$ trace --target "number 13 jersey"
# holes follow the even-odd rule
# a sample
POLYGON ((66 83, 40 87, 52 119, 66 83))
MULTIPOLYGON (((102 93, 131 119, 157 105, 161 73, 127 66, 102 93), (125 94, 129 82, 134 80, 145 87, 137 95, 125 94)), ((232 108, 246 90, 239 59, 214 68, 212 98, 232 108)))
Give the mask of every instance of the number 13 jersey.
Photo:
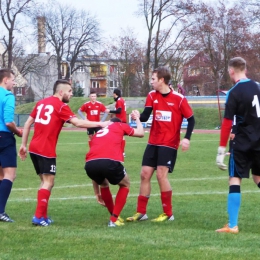
POLYGON ((50 158, 56 158, 56 146, 58 139, 59 134, 65 122, 69 120, 73 117, 75 117, 75 115, 71 110, 69 106, 61 101, 56 97, 52 96, 39 101, 36 105, 30 115, 35 120, 34 127, 34 134, 30 143, 29 148, 29 152, 45 157, 50 158))

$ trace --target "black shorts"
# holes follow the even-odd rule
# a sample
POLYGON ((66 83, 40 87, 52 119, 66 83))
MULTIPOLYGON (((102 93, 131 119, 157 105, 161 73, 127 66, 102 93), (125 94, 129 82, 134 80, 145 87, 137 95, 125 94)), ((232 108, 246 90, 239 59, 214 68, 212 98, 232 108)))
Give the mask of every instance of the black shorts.
POLYGON ((30 152, 30 156, 34 166, 35 170, 37 174, 50 174, 55 175, 56 173, 56 158, 48 158, 38 155, 31 153, 30 152))
POLYGON ((151 145, 148 144, 144 153, 142 162, 142 166, 147 166, 154 167, 154 169, 157 169, 157 166, 165 166, 169 168, 169 172, 171 173, 173 171, 175 164, 177 156, 177 150, 173 148, 163 146, 159 146, 151 145))
POLYGON ((250 169, 254 175, 260 176, 260 151, 244 151, 232 150, 230 155, 229 162, 229 176, 232 177, 245 178, 249 178, 250 169))
POLYGON ((3 168, 10 168, 8 167, 16 168, 17 166, 17 155, 16 144, 16 140, 13 134, 9 132, 0 131, 0 166, 3 168))
POLYGON ((124 167, 120 162, 107 159, 96 159, 98 160, 93 160, 86 162, 85 167, 85 168, 87 175, 99 185, 103 183, 104 179, 108 180, 110 184, 116 185, 122 181, 126 174, 126 171, 124 167))
POLYGON ((87 129, 87 133, 88 135, 92 135, 99 131, 101 128, 102 127, 95 127, 93 128, 89 128, 87 129))

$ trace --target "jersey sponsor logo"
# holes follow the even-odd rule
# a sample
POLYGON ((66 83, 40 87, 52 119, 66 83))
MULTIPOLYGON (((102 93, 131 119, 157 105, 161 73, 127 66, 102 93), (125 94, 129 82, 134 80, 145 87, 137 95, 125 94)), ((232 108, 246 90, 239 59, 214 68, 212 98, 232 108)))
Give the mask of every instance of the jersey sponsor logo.
POLYGON ((98 110, 91 110, 90 113, 90 115, 98 115, 98 110))
POLYGON ((170 106, 174 106, 174 103, 167 102, 168 105, 170 106))
POLYGON ((172 112, 168 111, 156 110, 155 115, 155 120, 159 121, 170 122, 171 122, 172 116, 172 112))

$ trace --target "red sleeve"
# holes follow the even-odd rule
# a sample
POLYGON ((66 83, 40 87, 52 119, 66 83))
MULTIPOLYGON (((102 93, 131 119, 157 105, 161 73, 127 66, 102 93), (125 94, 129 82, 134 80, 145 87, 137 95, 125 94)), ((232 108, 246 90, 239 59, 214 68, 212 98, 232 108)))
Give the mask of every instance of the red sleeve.
POLYGON ((85 112, 85 104, 84 104, 80 107, 80 111, 85 112))
POLYGON ((60 114, 60 118, 65 121, 65 122, 69 120, 73 117, 75 117, 77 116, 73 113, 68 105, 64 105, 61 109, 60 114))
POLYGON ((232 120, 225 118, 224 118, 221 126, 220 141, 220 146, 226 147, 227 143, 229 139, 232 126, 232 120))
POLYGON ((102 103, 101 106, 100 112, 101 110, 101 112, 105 112, 106 108, 102 103))

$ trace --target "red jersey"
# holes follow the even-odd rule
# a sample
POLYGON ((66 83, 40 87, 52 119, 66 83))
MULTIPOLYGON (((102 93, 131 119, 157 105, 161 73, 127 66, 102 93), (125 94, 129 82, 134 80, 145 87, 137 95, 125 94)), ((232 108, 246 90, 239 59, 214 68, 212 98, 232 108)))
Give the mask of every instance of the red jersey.
POLYGON ((89 161, 97 159, 108 159, 123 162, 124 160, 123 153, 121 145, 124 135, 132 136, 134 133, 134 129, 127 124, 123 123, 115 122, 98 131, 93 137, 91 141, 91 145, 90 150, 86 155, 86 161, 89 161))
POLYGON ((32 117, 35 119, 34 128, 34 134, 30 143, 29 148, 29 152, 45 157, 52 158, 56 158, 56 146, 58 139, 58 137, 64 123, 76 115, 71 111, 68 105, 64 103, 57 97, 52 96, 39 101, 36 105, 30 115, 32 117))
POLYGON ((118 118, 124 123, 128 122, 127 121, 126 110, 126 105, 125 100, 121 97, 120 96, 116 102, 115 107, 115 109, 121 108, 121 112, 119 114, 115 114, 117 118, 118 118))
POLYGON ((148 95, 146 101, 145 107, 152 107, 153 111, 153 119, 148 142, 149 144, 159 146, 165 146, 177 149, 179 147, 180 139, 180 131, 183 118, 189 118, 193 116, 193 112, 187 101, 187 99, 182 95, 172 90, 168 95, 164 96, 158 91, 152 90, 148 95))
POLYGON ((85 103, 80 107, 80 111, 85 112, 86 114, 86 118, 90 121, 100 121, 100 114, 101 112, 105 112, 106 108, 101 102, 97 101, 94 103, 93 103, 90 101, 89 101, 85 103))

